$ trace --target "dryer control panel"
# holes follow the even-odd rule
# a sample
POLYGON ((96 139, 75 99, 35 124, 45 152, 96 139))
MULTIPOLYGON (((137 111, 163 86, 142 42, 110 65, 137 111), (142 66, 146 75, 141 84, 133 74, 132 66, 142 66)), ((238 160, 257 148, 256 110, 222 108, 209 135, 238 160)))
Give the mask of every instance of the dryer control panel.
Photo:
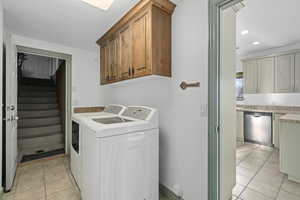
POLYGON ((146 120, 151 113, 152 113, 152 109, 150 108, 145 107, 131 106, 132 107, 127 107, 123 113, 122 112, 122 116, 129 117, 142 120, 146 120))

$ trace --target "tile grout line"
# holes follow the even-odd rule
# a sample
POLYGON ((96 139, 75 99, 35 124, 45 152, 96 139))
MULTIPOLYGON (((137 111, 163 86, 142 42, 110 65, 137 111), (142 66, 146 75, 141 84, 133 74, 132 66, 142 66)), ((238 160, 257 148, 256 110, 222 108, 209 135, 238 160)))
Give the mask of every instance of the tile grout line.
MULTIPOLYGON (((258 147, 256 145, 256 147, 252 149, 251 153, 250 153, 246 156, 245 157, 237 166, 239 166, 241 162, 242 162, 248 158, 248 156, 249 158, 252 153, 253 155, 254 149, 255 151, 258 147)), ((251 178, 246 186, 244 186, 244 188, 237 197, 238 198, 242 199, 241 198, 241 194, 247 189, 247 187, 252 180, 252 178, 251 178)), ((253 177, 253 178, 258 174, 255 173, 253 177)), ((260 169, 257 170, 260 171, 260 169)))
POLYGON ((278 191, 277 190, 276 198, 274 199, 278 199, 280 191, 281 191, 285 180, 285 175, 284 175, 282 180, 278 191))
MULTIPOLYGON (((262 169, 270 159, 272 155, 274 152, 274 150, 272 150, 272 152, 262 165, 254 175, 249 181, 242 191, 239 195, 238 198, 243 199, 241 198, 240 198, 243 192, 247 189, 250 184, 262 169)), ((247 157, 251 155, 253 152, 253 151, 247 156, 247 157)), ((255 147, 257 148, 254 148, 255 151, 258 147, 255 147)), ((261 194, 263 193, 257 192, 261 194)), ((249 188, 249 189, 253 190, 250 188, 249 188)), ((258 192, 255 190, 254 190, 254 191, 258 192)), ((264 193, 263 195, 265 196, 264 193)))
POLYGON ((253 152, 254 149, 255 151, 258 147, 256 145, 256 147, 252 149, 252 152, 246 155, 245 158, 240 161, 236 166, 240 165, 240 163, 247 159, 253 152))

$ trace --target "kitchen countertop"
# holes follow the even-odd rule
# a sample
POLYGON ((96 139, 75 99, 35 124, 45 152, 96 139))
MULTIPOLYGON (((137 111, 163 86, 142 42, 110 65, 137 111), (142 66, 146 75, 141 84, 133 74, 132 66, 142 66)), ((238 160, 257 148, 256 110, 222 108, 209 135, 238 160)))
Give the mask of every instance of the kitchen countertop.
POLYGON ((283 106, 267 105, 269 106, 261 105, 237 105, 236 107, 237 111, 260 112, 264 112, 282 114, 299 114, 300 116, 300 107, 294 106, 283 106))
POLYGON ((280 121, 283 122, 289 122, 296 123, 300 123, 300 114, 287 114, 285 115, 281 117, 280 116, 280 121))

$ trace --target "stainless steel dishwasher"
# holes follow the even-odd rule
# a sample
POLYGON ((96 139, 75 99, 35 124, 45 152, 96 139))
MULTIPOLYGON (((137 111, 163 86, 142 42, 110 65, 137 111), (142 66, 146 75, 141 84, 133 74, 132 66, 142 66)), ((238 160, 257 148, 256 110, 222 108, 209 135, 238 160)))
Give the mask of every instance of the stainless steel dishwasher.
POLYGON ((244 115, 244 121, 245 133, 244 137, 246 142, 250 142, 272 147, 273 145, 273 136, 272 132, 273 126, 272 117, 272 113, 268 113, 250 112, 245 112, 244 115))

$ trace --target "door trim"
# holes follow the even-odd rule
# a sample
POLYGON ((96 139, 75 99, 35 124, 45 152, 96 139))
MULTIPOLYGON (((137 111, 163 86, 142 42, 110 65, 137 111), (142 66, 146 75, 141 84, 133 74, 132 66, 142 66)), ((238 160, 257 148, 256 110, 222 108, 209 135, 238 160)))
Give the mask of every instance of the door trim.
POLYGON ((209 82, 208 91, 208 146, 208 200, 220 200, 220 136, 219 132, 220 112, 220 22, 221 10, 233 5, 243 0, 209 0, 209 46, 208 69, 209 82))
POLYGON ((66 121, 65 126, 65 154, 69 154, 70 152, 71 138, 72 126, 71 122, 72 116, 72 55, 51 51, 40 49, 22 46, 17 45, 17 52, 27 53, 30 54, 42 56, 46 56, 48 57, 62 59, 66 61, 66 72, 65 76, 66 86, 66 111, 65 115, 66 121))

